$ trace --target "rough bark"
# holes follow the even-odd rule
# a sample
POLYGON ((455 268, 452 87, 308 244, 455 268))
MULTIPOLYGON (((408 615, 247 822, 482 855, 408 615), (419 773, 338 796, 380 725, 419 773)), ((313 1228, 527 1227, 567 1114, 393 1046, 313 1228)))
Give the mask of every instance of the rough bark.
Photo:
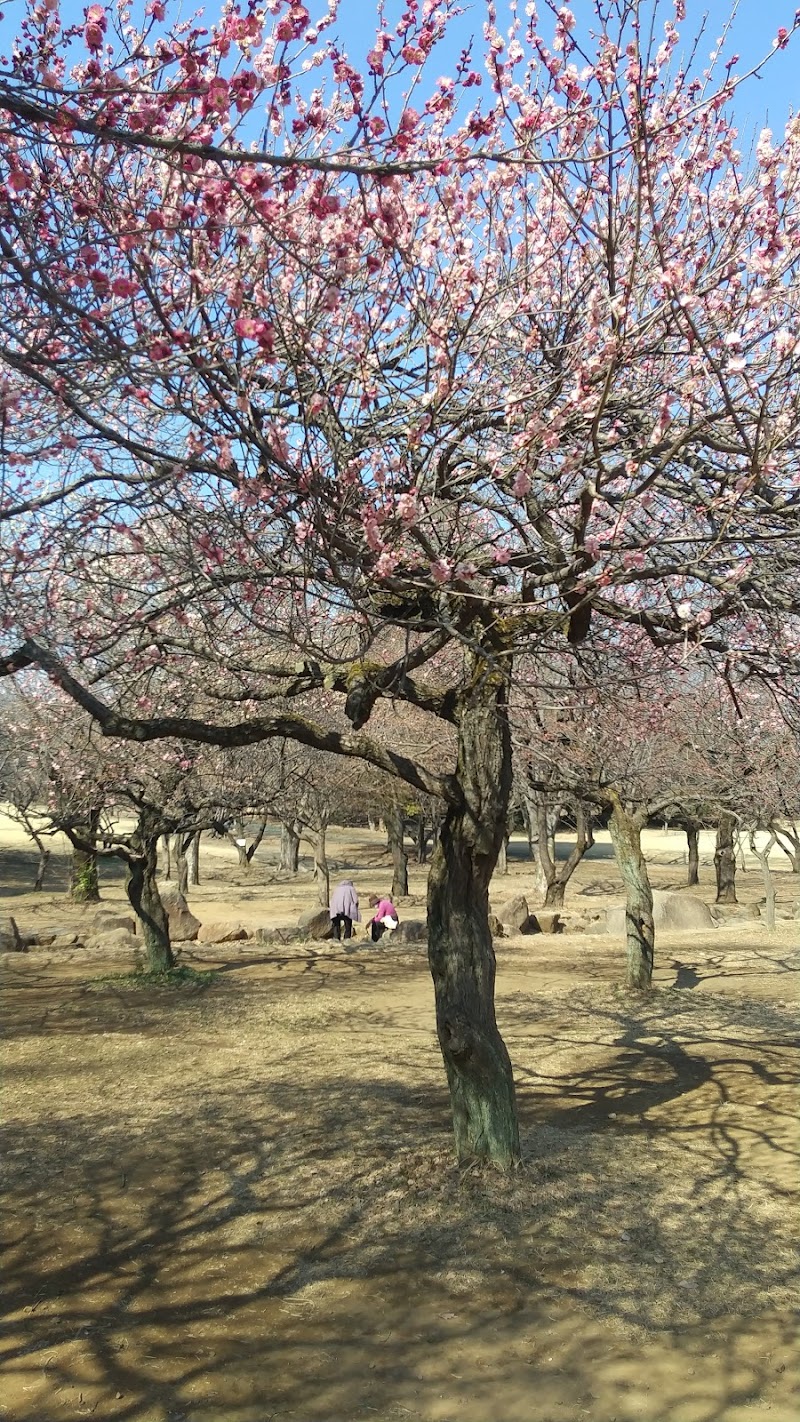
POLYGON ((299 871, 300 831, 300 826, 296 820, 281 823, 280 850, 280 858, 279 867, 281 871, 296 875, 299 871))
POLYGON ((716 880, 716 903, 738 903, 735 885, 736 866, 735 849, 735 836, 736 817, 730 812, 725 811, 720 814, 717 830, 715 853, 714 857, 716 880))
POLYGON ((188 841, 183 835, 177 834, 174 839, 174 848, 176 879, 178 892, 186 897, 188 893, 189 881, 189 868, 186 853, 188 846, 188 841))
POLYGON ((192 837, 189 848, 189 881, 190 885, 200 885, 199 852, 201 831, 197 830, 192 837))
POLYGON ((776 922, 776 892, 774 879, 770 864, 770 853, 776 842, 776 833, 771 832, 766 845, 763 850, 758 848, 755 833, 751 831, 749 841, 751 850, 759 862, 765 889, 765 910, 764 919, 768 930, 774 930, 776 922))
POLYGON ((391 805, 387 810, 385 817, 389 847, 391 851, 393 864, 392 897, 394 899, 408 896, 409 891, 408 880, 408 860, 405 848, 404 835, 405 826, 402 811, 398 805, 391 805))
POLYGON ((537 897, 543 900, 547 889, 547 883, 539 853, 539 822, 538 818, 539 798, 523 785, 522 798, 522 812, 525 823, 530 855, 533 866, 534 885, 537 897))
POLYGON ((697 886, 699 882, 699 827, 694 824, 687 824, 685 828, 688 847, 688 861, 687 886, 697 886))
POLYGON ((591 820, 583 805, 578 803, 575 809, 576 833, 575 844, 566 860, 559 863, 555 855, 555 825, 557 816, 548 815, 545 807, 544 822, 540 824, 539 838, 541 870, 546 884, 544 899, 545 907, 563 907, 567 885, 586 853, 594 844, 591 820))
POLYGON ((511 749, 506 706, 506 689, 500 671, 473 664, 471 690, 460 706, 458 718, 458 761, 456 777, 464 802, 448 806, 431 866, 428 889, 429 960, 435 989, 437 1031, 449 1084, 457 1152, 460 1160, 488 1160, 507 1170, 519 1160, 520 1148, 514 1085, 510 1059, 496 1022, 494 1000, 496 963, 489 926, 488 888, 506 829, 511 782, 511 749))
POLYGON ((655 939, 652 890, 645 860, 641 848, 641 832, 643 821, 641 815, 628 813, 619 798, 613 796, 609 828, 613 848, 626 890, 626 987, 643 990, 651 987, 654 959, 654 943, 655 939))
POLYGON ((157 879, 158 822, 154 813, 146 808, 140 814, 135 831, 131 838, 131 854, 127 861, 128 867, 126 890, 130 904, 140 923, 149 969, 154 972, 166 972, 174 966, 174 957, 170 941, 168 918, 159 894, 157 879))
MULTIPOLYGON (((100 898, 97 854, 92 849, 73 846, 69 895, 72 900, 77 903, 98 902, 100 898)), ((95 845, 100 819, 100 811, 92 813, 87 822, 76 827, 76 835, 87 845, 95 845)))

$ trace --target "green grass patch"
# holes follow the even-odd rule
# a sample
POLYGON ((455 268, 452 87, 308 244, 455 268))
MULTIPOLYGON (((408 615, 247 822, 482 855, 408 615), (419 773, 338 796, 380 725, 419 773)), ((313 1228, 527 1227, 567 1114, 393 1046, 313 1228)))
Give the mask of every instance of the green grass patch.
POLYGON ((188 966, 176 966, 171 969, 160 971, 142 969, 129 973, 110 974, 93 980, 90 986, 98 990, 108 987, 141 989, 154 987, 171 989, 192 988, 209 988, 217 978, 217 972, 213 970, 198 971, 188 966))

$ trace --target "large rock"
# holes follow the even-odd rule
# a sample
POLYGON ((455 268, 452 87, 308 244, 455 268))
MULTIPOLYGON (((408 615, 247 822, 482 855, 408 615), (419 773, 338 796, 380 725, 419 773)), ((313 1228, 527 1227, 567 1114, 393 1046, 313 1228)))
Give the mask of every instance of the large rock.
POLYGON ((504 935, 504 930, 502 922, 494 913, 490 912, 489 917, 489 927, 492 938, 502 938, 504 935))
POLYGON ((422 944, 427 942, 428 933, 427 923, 419 920, 402 920, 396 929, 383 935, 379 941, 380 945, 389 947, 395 944, 422 944))
POLYGON ((15 920, 12 915, 4 915, 0 920, 0 951, 15 952, 22 952, 27 951, 27 946, 23 939, 15 920))
POLYGON ((106 932, 104 931, 86 940, 85 947, 88 951, 113 955, 136 953, 141 947, 141 941, 137 941, 135 935, 124 928, 117 928, 106 932))
MULTIPOLYGON (((680 894, 656 890, 653 894, 654 922, 656 930, 673 931, 698 931, 715 927, 715 922, 710 907, 697 896, 680 894)), ((608 909, 606 923, 608 933, 617 936, 624 936, 626 929, 626 917, 624 905, 608 909)))
POLYGON ((559 911, 551 909, 537 909, 535 913, 530 916, 527 927, 523 932, 539 932, 547 934, 556 934, 562 932, 561 915, 559 911))
POLYGON ((202 923, 191 913, 184 895, 174 888, 162 891, 161 900, 168 917, 170 939, 174 942, 185 941, 196 941, 202 923))
POLYGON ((298 927, 303 930, 307 938, 319 941, 329 940, 333 938, 333 929, 329 911, 323 908, 318 908, 302 913, 298 920, 298 927))
POLYGON ((135 916, 131 914, 116 913, 109 911, 103 911, 96 914, 93 922, 94 934, 103 934, 122 928, 134 936, 137 930, 137 924, 135 916))
POLYGON ((222 922, 207 922, 200 927, 197 937, 197 943, 217 943, 221 944, 246 940, 249 936, 246 928, 240 924, 234 924, 222 922))
POLYGON ((498 916, 505 930, 512 933, 527 933, 530 917, 530 912, 527 900, 524 896, 518 895, 498 910, 498 916))

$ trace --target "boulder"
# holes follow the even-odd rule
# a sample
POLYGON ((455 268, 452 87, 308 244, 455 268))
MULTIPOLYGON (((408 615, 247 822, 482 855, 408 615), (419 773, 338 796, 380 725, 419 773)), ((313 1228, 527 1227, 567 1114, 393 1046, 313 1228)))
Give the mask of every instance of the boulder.
POLYGON ((137 923, 134 915, 104 911, 95 915, 93 926, 95 934, 104 934, 122 928, 134 936, 137 930, 137 923))
POLYGON ((191 912, 184 896, 175 887, 161 892, 161 900, 168 917, 170 938, 172 942, 185 941, 196 941, 201 925, 200 921, 191 912))
POLYGON ((562 932, 561 915, 559 911, 550 909, 538 909, 530 917, 528 927, 523 932, 539 932, 549 934, 554 934, 562 932), (532 927, 533 923, 537 927, 532 927))
POLYGON ((490 912, 489 917, 489 926, 492 938, 502 938, 504 934, 503 924, 495 914, 490 912))
POLYGON ((13 952, 22 952, 27 951, 27 946, 19 930, 15 920, 12 915, 4 915, 0 920, 0 951, 13 952))
POLYGON ((758 921, 761 917, 761 910, 758 904, 738 904, 728 905, 715 905, 712 911, 717 921, 758 921))
POLYGON ((514 898, 498 910, 498 916, 506 930, 512 933, 527 933, 530 916, 530 911, 526 898, 521 895, 514 898))
POLYGON ((80 946, 83 940, 77 933, 72 933, 66 932, 61 934, 56 935, 50 946, 57 950, 65 949, 80 946))
MULTIPOLYGON (((675 931, 697 931, 715 927, 714 916, 705 901, 696 896, 657 890, 653 894, 654 922, 656 930, 675 931)), ((608 933, 617 936, 625 935, 625 906, 618 906, 607 910, 606 923, 608 933)))
POLYGON ((427 942, 428 934, 427 923, 420 920, 402 920, 395 930, 386 933, 379 942, 383 946, 390 946, 397 943, 404 944, 422 944, 427 942))
POLYGON ((321 941, 333 939, 333 930, 329 910, 322 908, 317 908, 303 913, 298 920, 298 927, 303 930, 306 938, 321 941))
POLYGON ((249 935, 247 929, 240 924, 234 924, 222 922, 209 922, 202 925, 199 930, 196 941, 200 943, 217 943, 221 944, 246 940, 249 935))
POLYGON ((95 952, 99 954, 125 954, 136 953, 141 947, 141 942, 137 940, 134 934, 123 928, 116 928, 108 932, 104 931, 86 940, 85 946, 88 951, 95 952))

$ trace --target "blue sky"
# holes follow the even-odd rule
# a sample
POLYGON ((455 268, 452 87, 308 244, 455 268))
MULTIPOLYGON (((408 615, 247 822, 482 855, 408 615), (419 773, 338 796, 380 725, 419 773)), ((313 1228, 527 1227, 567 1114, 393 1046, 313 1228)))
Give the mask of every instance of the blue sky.
MULTIPOLYGON (((775 54, 764 77, 747 82, 739 91, 733 109, 744 141, 768 122, 777 132, 782 128, 790 111, 800 107, 800 33, 786 50, 775 54)), ((740 53, 740 73, 767 54, 780 25, 791 27, 798 0, 739 0, 732 36, 734 52, 740 53)), ((451 34, 432 58, 433 78, 446 71, 461 48, 474 36, 480 53, 485 9, 484 0, 464 0, 464 14, 453 23, 451 34)), ((340 0, 338 34, 353 57, 368 49, 374 30, 375 5, 372 0, 340 0)), ((714 46, 731 12, 734 0, 686 0, 687 19, 679 28, 688 41, 707 14, 708 20, 700 52, 703 60, 714 46)), ((22 0, 0 0, 3 21, 0 25, 0 53, 8 53, 23 10, 22 0)), ((594 16, 594 0, 570 0, 581 30, 590 26, 594 16)), ((81 22, 86 5, 80 0, 62 0, 62 18, 67 22, 81 22)), ((386 0, 386 11, 389 22, 404 9, 403 0, 386 0)), ((546 19, 546 0, 539 0, 540 19, 547 38, 552 31, 552 22, 546 19)), ((673 17, 672 0, 661 0, 659 11, 664 20, 673 17)), ((185 16, 193 14, 201 5, 184 0, 180 9, 185 16)), ((496 0, 500 27, 505 29, 504 16, 507 0, 496 0)), ((208 19, 216 15, 221 5, 214 0, 204 8, 208 19)), ((313 16, 321 10, 319 0, 304 0, 313 16)), ((143 0, 132 0, 131 9, 135 14, 142 6, 143 0)), ((168 0, 169 13, 173 13, 174 0, 168 0)), ((524 0, 520 0, 519 9, 524 14, 524 0)))

